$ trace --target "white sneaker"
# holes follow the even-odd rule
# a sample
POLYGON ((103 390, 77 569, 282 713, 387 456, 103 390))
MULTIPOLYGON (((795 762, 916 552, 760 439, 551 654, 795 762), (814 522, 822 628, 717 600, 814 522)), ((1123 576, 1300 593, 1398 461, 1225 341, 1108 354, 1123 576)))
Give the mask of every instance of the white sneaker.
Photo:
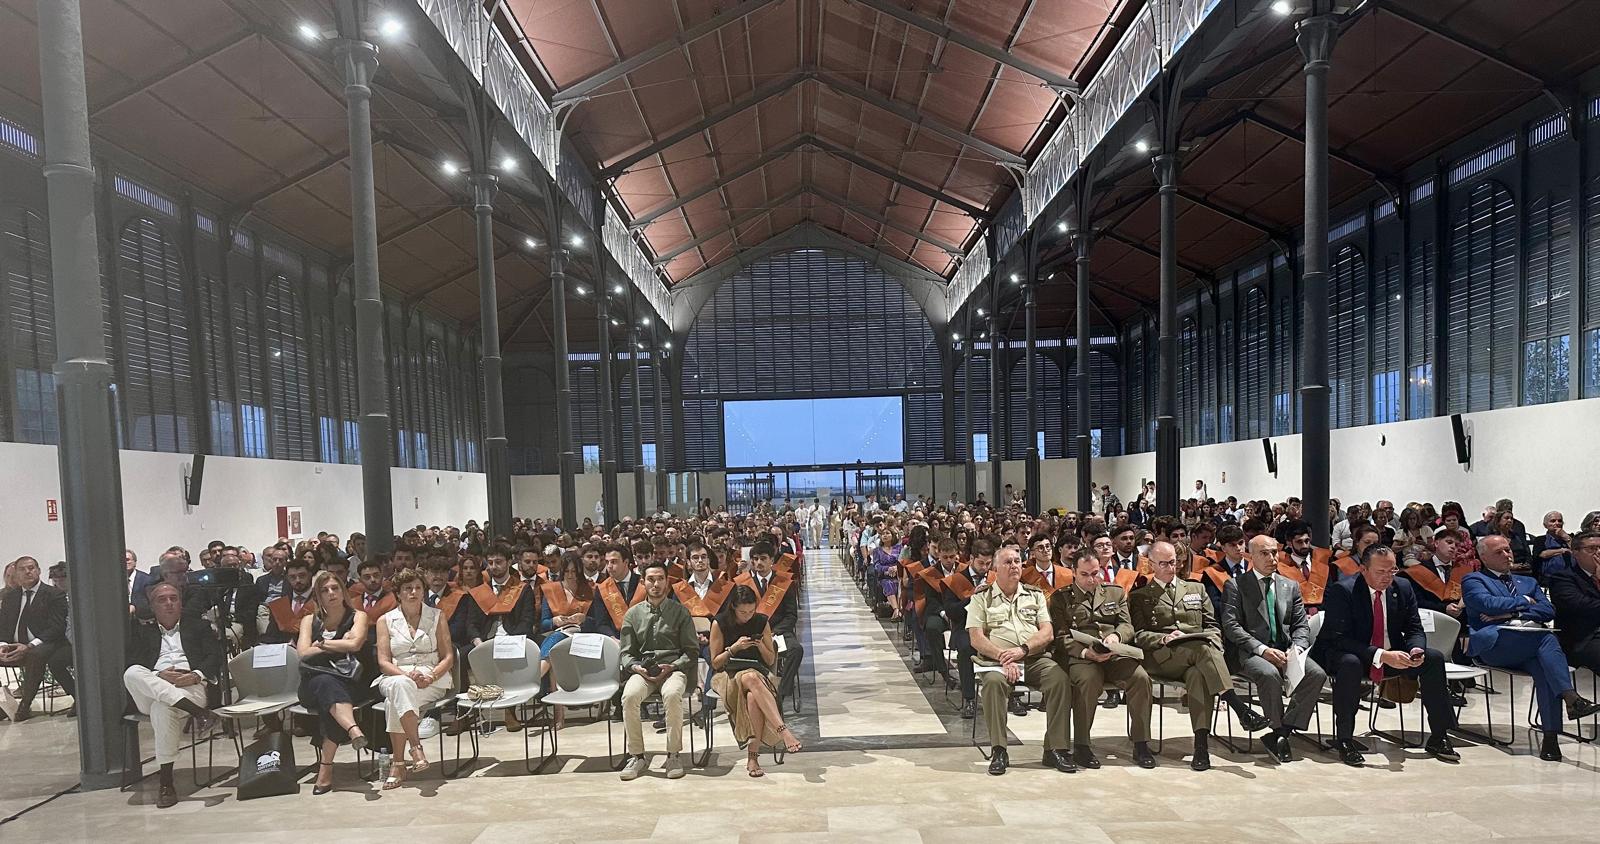
POLYGON ((8 688, 0 684, 0 712, 4 712, 8 720, 14 721, 19 707, 19 703, 8 688))
POLYGON ((420 719, 418 725, 418 735, 420 739, 429 739, 437 736, 440 730, 440 722, 435 718, 430 716, 420 719))
POLYGON ((620 775, 621 781, 632 781, 642 775, 648 768, 647 759, 641 755, 627 757, 620 775))
POLYGON ((681 762, 679 754, 673 754, 668 756, 665 766, 665 775, 667 779, 679 779, 686 775, 686 771, 681 762))

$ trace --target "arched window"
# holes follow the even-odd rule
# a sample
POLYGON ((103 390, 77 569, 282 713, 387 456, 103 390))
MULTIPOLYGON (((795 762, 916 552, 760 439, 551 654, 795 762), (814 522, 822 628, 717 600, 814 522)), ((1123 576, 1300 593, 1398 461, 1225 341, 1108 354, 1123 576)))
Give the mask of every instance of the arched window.
POLYGON ((1329 309, 1328 338, 1329 400, 1330 426, 1336 428, 1351 427, 1366 423, 1365 402, 1368 315, 1367 276, 1367 260, 1360 250, 1348 245, 1338 249, 1331 262, 1328 283, 1329 309))
POLYGON ((43 217, 23 208, 11 207, 0 210, 0 281, 4 281, 0 305, 10 329, 0 352, 10 371, 0 376, 0 387, 9 386, 9 391, 0 391, 0 434, 17 442, 52 444, 59 442, 57 406, 54 390, 53 367, 56 357, 53 292, 47 227, 43 217))
POLYGON ((1371 421, 1377 424, 1398 421, 1402 418, 1400 405, 1403 340, 1403 316, 1401 259, 1397 254, 1391 253, 1383 257, 1373 280, 1375 299, 1372 305, 1371 394, 1371 421))
MULTIPOLYGON (((1116 360, 1112 355, 1102 351, 1092 351, 1088 354, 1090 381, 1090 457, 1122 455, 1122 427, 1120 394, 1121 384, 1116 360)), ((1063 386, 1068 401, 1063 404, 1068 410, 1063 427, 1067 439, 1063 456, 1077 457, 1077 382, 1079 367, 1076 356, 1063 386)))
POLYGON ((232 368, 229 364, 229 313, 226 287, 219 278, 209 275, 202 279, 200 292, 201 344, 208 394, 206 398, 211 438, 211 453, 223 456, 235 456, 239 454, 235 422, 235 403, 232 368))
POLYGON ((312 414, 310 405, 311 381, 306 336, 306 314, 298 284, 282 274, 275 274, 267 280, 265 304, 267 355, 272 413, 272 454, 279 459, 315 460, 312 414))
POLYGON ((1030 443, 1038 443, 1042 432, 1041 458, 1058 458, 1066 455, 1067 446, 1064 441, 1063 416, 1074 412, 1076 395, 1069 390, 1064 394, 1061 367, 1055 360, 1037 350, 1034 355, 1035 361, 1036 393, 1035 398, 1037 428, 1030 434, 1027 429, 1026 354, 1020 354, 1011 367, 1008 412, 1008 455, 1024 460, 1030 443))
POLYGON ((194 399, 190 345, 190 322, 178 251, 154 221, 140 217, 123 228, 118 241, 117 265, 121 323, 126 353, 124 384, 119 385, 125 411, 125 443, 129 448, 170 452, 194 451, 194 399))
POLYGON ((1422 240, 1408 246, 1410 273, 1406 320, 1409 343, 1407 366, 1408 419, 1430 418, 1434 413, 1434 371, 1435 317, 1434 312, 1436 280, 1436 250, 1433 240, 1422 240))
POLYGON ((1524 289, 1523 360, 1523 405, 1566 400, 1569 395, 1570 326, 1572 265, 1571 257, 1572 203, 1568 196, 1554 192, 1537 197, 1529 203, 1526 216, 1527 238, 1526 279, 1524 289))
POLYGON ((432 453, 433 468, 455 468, 453 442, 449 423, 451 408, 448 379, 441 342, 437 337, 430 337, 427 342, 425 362, 427 387, 430 397, 430 437, 435 446, 432 453))
POLYGON ((1243 439, 1254 439, 1268 436, 1271 432, 1271 406, 1269 400, 1269 345, 1268 341, 1269 319, 1266 294, 1260 285, 1246 291, 1241 309, 1240 386, 1240 432, 1243 439))
POLYGON ((1512 405, 1518 351, 1512 345, 1518 311, 1516 204, 1508 189, 1491 180, 1473 187, 1453 217, 1448 304, 1447 404, 1450 412, 1473 412, 1512 405))

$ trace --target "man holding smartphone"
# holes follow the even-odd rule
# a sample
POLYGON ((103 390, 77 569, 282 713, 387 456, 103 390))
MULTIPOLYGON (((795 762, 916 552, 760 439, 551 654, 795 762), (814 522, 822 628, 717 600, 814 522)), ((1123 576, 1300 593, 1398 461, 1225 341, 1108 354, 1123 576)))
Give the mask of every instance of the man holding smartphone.
POLYGON ((699 656, 700 648, 691 616, 680 602, 668 600, 669 586, 665 564, 651 560, 643 570, 644 600, 626 611, 621 628, 621 657, 625 682, 622 694, 626 758, 620 778, 625 781, 636 779, 649 767, 644 752, 640 704, 653 692, 659 692, 663 702, 667 732, 666 778, 679 779, 686 773, 679 758, 682 744, 685 687, 699 656))
POLYGON ((1457 724, 1446 682, 1444 656, 1427 645, 1414 590, 1408 580, 1394 577, 1399 566, 1393 549, 1375 543, 1364 549, 1359 560, 1360 572, 1329 585, 1323 608, 1328 615, 1312 656, 1319 664, 1329 666, 1334 679, 1333 697, 1336 726, 1336 749, 1345 765, 1362 766, 1364 747, 1352 737, 1364 680, 1379 683, 1399 677, 1420 679, 1422 697, 1431 733, 1425 744, 1426 752, 1443 761, 1460 761, 1446 733, 1457 724))

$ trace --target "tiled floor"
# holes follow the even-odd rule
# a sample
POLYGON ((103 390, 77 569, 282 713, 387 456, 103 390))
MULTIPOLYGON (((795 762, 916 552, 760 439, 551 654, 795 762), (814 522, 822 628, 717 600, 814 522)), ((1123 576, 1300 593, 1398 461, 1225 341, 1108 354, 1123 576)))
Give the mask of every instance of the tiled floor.
MULTIPOLYGON (((358 778, 345 750, 337 792, 239 802, 230 783, 188 795, 172 810, 156 811, 152 781, 129 793, 70 794, 36 805, 75 782, 76 736, 71 723, 55 717, 0 728, 0 818, 23 814, 0 827, 0 841, 304 842, 310 838, 402 839, 427 844, 517 841, 967 842, 987 839, 1098 842, 1238 841, 1309 842, 1507 839, 1593 841, 1600 822, 1600 748, 1567 741, 1563 764, 1538 762, 1524 730, 1510 749, 1463 744, 1463 763, 1452 766, 1386 744, 1358 771, 1314 751, 1283 767, 1218 748, 1213 771, 1195 775, 1184 764, 1186 717, 1167 712, 1168 743, 1159 769, 1147 772, 1128 765, 1121 713, 1104 711, 1094 737, 1106 768, 1066 776, 1037 766, 1042 714, 1012 719, 1014 768, 1003 778, 989 778, 976 751, 967 746, 969 723, 956 717, 942 690, 913 680, 898 633, 871 618, 849 578, 825 552, 812 557, 806 592, 804 713, 789 719, 810 748, 778 764, 763 756, 768 776, 751 780, 720 722, 712 765, 674 783, 661 776, 658 756, 649 776, 624 784, 605 765, 605 726, 581 720, 562 733, 562 756, 542 776, 521 773, 521 737, 498 732, 487 740, 486 763, 466 779, 441 781, 437 767, 398 791, 382 792, 358 778)), ((1482 724, 1483 700, 1477 695, 1464 720, 1482 724)), ((1493 697, 1502 736, 1507 700, 1493 697)), ((658 750, 663 742, 647 730, 647 746, 658 750)))

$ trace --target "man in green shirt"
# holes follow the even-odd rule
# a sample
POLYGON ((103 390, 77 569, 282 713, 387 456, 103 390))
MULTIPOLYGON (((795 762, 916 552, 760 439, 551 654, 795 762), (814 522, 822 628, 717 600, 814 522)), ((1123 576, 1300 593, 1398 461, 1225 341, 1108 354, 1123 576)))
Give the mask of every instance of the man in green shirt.
POLYGON ((972 595, 967 612, 967 627, 971 644, 982 678, 980 697, 993 751, 988 772, 992 775, 1003 775, 1009 765, 1006 721, 1008 701, 1015 685, 1023 682, 1044 696, 1046 718, 1043 765, 1068 774, 1077 771, 1070 754, 1070 722, 1071 690, 1069 676, 1049 654, 1054 638, 1043 591, 1021 583, 1022 563, 1016 547, 1004 547, 995 556, 994 581, 972 595))
POLYGON ((643 731, 639 705, 652 693, 659 692, 664 705, 667 730, 667 759, 664 772, 669 779, 681 778, 686 773, 678 757, 682 747, 684 693, 699 656, 699 646, 691 615, 680 603, 668 599, 668 573, 664 563, 652 561, 645 565, 643 573, 645 600, 629 609, 624 616, 621 632, 621 659, 625 682, 622 695, 626 758, 621 775, 623 781, 635 780, 647 769, 648 763, 644 756, 643 731))

